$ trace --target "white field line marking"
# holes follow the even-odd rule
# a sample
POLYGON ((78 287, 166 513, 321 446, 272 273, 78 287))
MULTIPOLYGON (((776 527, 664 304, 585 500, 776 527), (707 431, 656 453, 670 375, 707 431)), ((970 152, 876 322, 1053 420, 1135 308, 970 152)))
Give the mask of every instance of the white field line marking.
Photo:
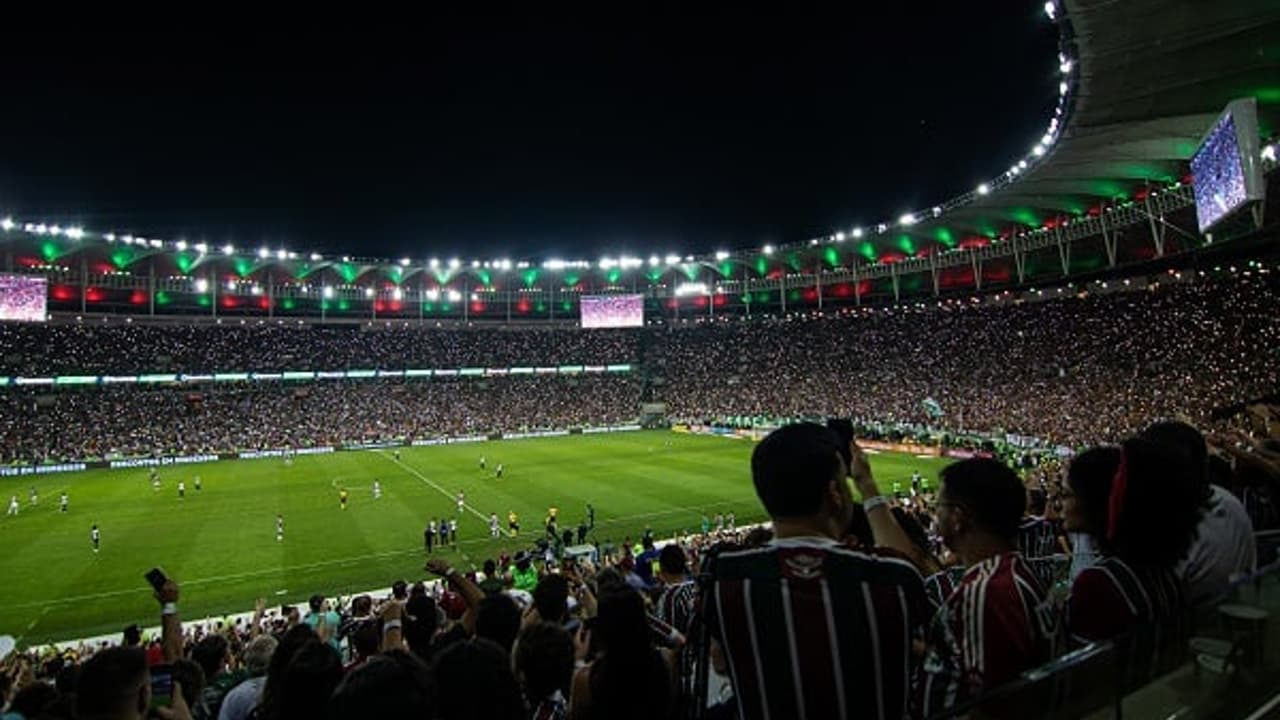
MULTIPOLYGON (((456 494, 451 494, 444 488, 431 480, 412 467, 388 454, 379 450, 378 454, 394 463, 413 475, 417 477, 429 486, 435 489, 443 495, 455 502, 457 499, 456 494)), ((464 503, 464 508, 482 520, 487 522, 489 518, 468 504, 464 503)))

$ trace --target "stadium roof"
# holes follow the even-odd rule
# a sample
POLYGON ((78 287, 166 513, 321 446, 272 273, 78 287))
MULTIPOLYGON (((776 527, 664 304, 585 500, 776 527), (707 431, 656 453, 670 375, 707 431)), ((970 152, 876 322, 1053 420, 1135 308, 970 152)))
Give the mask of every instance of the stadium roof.
POLYGON ((1011 228, 1040 228, 1047 219, 1062 216, 1081 216, 1103 202, 1131 199, 1139 190, 1166 187, 1187 175, 1187 163, 1208 127, 1230 100, 1251 96, 1257 98, 1264 136, 1273 134, 1280 117, 1280 1, 1183 2, 1179 0, 1065 0, 1065 14, 1061 21, 1063 83, 1069 116, 1060 136, 1046 149, 1045 158, 1002 187, 996 187, 934 220, 930 218, 908 229, 908 235, 924 240, 948 234, 989 237, 1011 228))

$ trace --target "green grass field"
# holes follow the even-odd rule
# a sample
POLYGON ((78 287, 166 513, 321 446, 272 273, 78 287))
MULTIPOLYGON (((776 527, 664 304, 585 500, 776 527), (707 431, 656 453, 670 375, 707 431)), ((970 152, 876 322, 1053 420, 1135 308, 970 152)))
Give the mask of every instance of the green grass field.
MULTIPOLYGON (((403 449, 398 463, 389 449, 297 457, 289 467, 280 459, 226 461, 160 469, 161 490, 152 491, 148 469, 90 471, 74 474, 0 480, 0 498, 17 494, 23 508, 17 517, 0 517, 1 634, 13 634, 24 645, 116 632, 128 623, 155 623, 158 612, 142 574, 158 565, 181 583, 183 616, 193 618, 252 609, 254 597, 265 596, 270 604, 304 601, 313 592, 335 595, 388 586, 393 580, 423 578, 422 532, 428 519, 455 516, 454 494, 463 489, 468 507, 459 520, 459 549, 445 551, 462 568, 478 565, 502 549, 522 549, 539 536, 548 507, 558 506, 562 528, 583 519, 588 501, 596 507, 595 540, 637 538, 648 524, 660 537, 698 528, 702 514, 734 511, 740 524, 764 519, 749 479, 750 442, 655 431, 502 441, 403 449), (507 511, 519 514, 523 532, 520 540, 489 540, 487 514, 497 512, 505 532, 507 511), (102 531, 101 553, 93 554, 88 532, 95 521, 102 531), (286 517, 285 540, 275 542, 275 513, 286 517), (338 486, 351 492, 348 510, 339 509, 338 486), (69 491, 70 512, 58 512, 58 494, 69 491), (383 498, 374 501, 371 483, 381 481, 383 498), (27 501, 32 484, 40 494, 37 507, 27 501), (505 478, 495 481, 492 468, 503 462, 505 478), (177 481, 186 480, 186 499, 177 498, 177 481), (192 488, 195 475, 203 479, 203 491, 192 488), (488 461, 488 471, 477 468, 482 454, 488 461)), ((881 483, 907 478, 915 468, 933 477, 943 460, 877 454, 872 461, 881 483)))

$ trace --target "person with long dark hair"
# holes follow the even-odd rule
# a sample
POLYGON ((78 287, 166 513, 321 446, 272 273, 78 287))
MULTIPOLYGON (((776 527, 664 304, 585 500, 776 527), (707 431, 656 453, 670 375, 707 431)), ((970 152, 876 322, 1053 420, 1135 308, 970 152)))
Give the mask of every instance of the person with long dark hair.
POLYGON ((647 621, 644 599, 630 587, 611 587, 603 591, 598 603, 598 613, 591 635, 598 656, 587 666, 578 671, 574 678, 571 696, 569 717, 573 720, 636 718, 646 720, 668 717, 675 702, 671 659, 654 645, 647 621))
POLYGON ((1186 610, 1183 588, 1175 570, 1193 541, 1201 510, 1190 460, 1177 448, 1140 439, 1128 439, 1122 446, 1094 448, 1079 455, 1068 468, 1064 515, 1068 530, 1088 532, 1101 553, 1096 563, 1080 572, 1072 584, 1066 608, 1066 627, 1074 644, 1114 639, 1138 629, 1149 628, 1148 651, 1161 654, 1178 642, 1186 610))

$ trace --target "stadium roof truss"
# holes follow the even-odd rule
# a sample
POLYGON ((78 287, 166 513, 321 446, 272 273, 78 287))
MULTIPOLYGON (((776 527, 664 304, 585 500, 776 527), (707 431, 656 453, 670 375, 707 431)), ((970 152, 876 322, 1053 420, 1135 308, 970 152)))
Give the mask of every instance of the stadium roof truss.
POLYGON ((789 289, 812 287, 818 296, 844 287, 856 300, 866 294, 982 289, 986 286, 1019 285, 1047 275, 1061 277, 1196 248, 1206 241, 1195 230, 1188 161, 1208 127, 1231 99, 1255 97, 1265 146, 1263 168, 1269 174, 1277 167, 1275 142, 1280 121, 1280 0, 1179 1, 1175 0, 1049 0, 1044 10, 1059 28, 1059 101, 1042 139, 1006 171, 957 198, 889 220, 791 244, 702 255, 603 258, 598 261, 531 260, 385 259, 303 254, 283 249, 219 247, 1 219, 5 269, 48 275, 56 305, 60 283, 74 287, 83 311, 94 289, 130 291, 133 305, 164 303, 167 295, 197 297, 216 314, 219 298, 242 296, 269 313, 280 303, 310 299, 324 305, 422 303, 461 306, 489 301, 512 303, 551 301, 551 315, 564 297, 585 292, 643 292, 677 305, 677 297, 699 295, 713 309, 722 294, 747 303, 767 301, 772 292, 786 305, 789 289))

